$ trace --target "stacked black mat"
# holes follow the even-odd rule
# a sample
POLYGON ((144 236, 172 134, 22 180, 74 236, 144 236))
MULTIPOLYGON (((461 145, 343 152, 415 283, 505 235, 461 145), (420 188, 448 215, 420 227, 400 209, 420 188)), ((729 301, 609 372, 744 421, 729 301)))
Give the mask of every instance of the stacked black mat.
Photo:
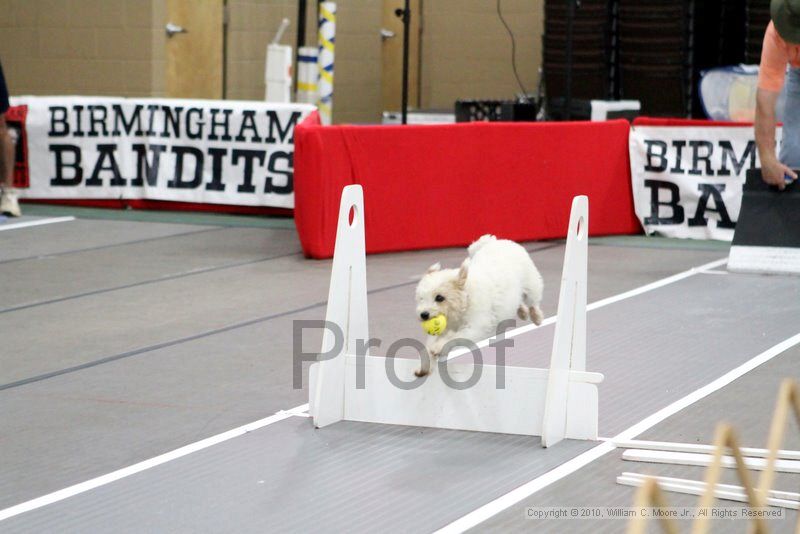
MULTIPOLYGON (((764 32, 769 22, 769 0, 600 0, 545 0, 544 83, 548 108, 552 110, 567 94, 566 73, 568 65, 567 34, 570 1, 574 7, 571 99, 632 99, 641 101, 643 116, 704 117, 696 89, 702 71, 717 66, 759 63, 764 32)), ((550 112, 550 118, 559 118, 559 114, 550 112)))
POLYGON ((693 79, 693 21, 690 1, 662 0, 651 0, 644 2, 637 0, 619 0, 619 54, 620 98, 641 100, 644 114, 655 116, 687 116, 691 114, 691 106, 693 79))
MULTIPOLYGON (((581 0, 579 8, 574 8, 574 16, 571 30, 572 34, 571 81, 571 99, 612 99, 615 92, 613 25, 614 19, 612 11, 614 2, 610 0, 581 0)), ((553 113, 558 108, 563 106, 564 98, 567 94, 567 74, 570 61, 567 49, 569 26, 569 3, 564 0, 548 0, 545 5, 545 29, 543 37, 543 48, 544 52, 543 71, 548 99, 548 109, 553 113)))
POLYGON ((746 30, 745 53, 745 62, 749 64, 758 64, 760 60, 762 46, 765 29, 770 21, 770 15, 769 8, 770 0, 746 0, 746 30))
MULTIPOLYGON (((704 30, 709 32, 708 39, 705 43, 698 37, 698 49, 712 48, 716 44, 715 54, 709 54, 709 60, 715 60, 712 65, 733 65, 741 63, 752 63, 745 58, 747 21, 746 16, 746 2, 752 0, 716 0, 719 4, 719 8, 715 9, 714 2, 704 2, 700 4, 707 7, 704 13, 701 9, 696 18, 700 24, 704 20, 710 21, 703 29, 696 31, 696 35, 704 30), (719 22, 715 33, 712 23, 717 18, 719 22)), ((767 13, 767 19, 755 30, 758 34, 759 52, 764 31, 769 21, 769 17, 767 13)), ((770 0, 761 0, 767 6, 770 0)), ((758 57, 754 63, 759 62, 758 57)))

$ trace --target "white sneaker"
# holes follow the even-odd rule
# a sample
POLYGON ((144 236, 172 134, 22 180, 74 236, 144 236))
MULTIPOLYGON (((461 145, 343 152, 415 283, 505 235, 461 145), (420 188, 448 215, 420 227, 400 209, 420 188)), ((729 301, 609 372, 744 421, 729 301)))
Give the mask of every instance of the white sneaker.
POLYGON ((15 217, 21 216, 21 211, 19 205, 17 193, 14 189, 6 188, 2 188, 0 191, 0 213, 10 216, 15 217))

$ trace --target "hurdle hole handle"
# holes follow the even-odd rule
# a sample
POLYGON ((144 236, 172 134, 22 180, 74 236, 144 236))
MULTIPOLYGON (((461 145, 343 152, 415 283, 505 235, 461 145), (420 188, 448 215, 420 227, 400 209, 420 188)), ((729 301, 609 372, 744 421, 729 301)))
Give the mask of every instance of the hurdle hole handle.
POLYGON ((357 204, 352 204, 348 211, 348 226, 351 228, 355 228, 358 223, 360 214, 357 204))
POLYGON ((583 240, 586 235, 586 224, 584 216, 581 215, 577 220, 575 226, 574 230, 576 237, 576 239, 580 241, 583 240))

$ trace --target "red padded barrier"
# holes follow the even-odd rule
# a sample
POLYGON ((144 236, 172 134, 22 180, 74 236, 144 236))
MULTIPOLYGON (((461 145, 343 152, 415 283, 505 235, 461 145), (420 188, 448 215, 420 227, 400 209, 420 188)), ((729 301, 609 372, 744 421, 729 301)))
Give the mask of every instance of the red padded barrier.
MULTIPOLYGON (((591 196, 591 235, 642 233, 632 208, 627 142, 628 128, 624 120, 601 123, 479 123, 433 126, 321 126, 316 112, 299 125, 295 133, 295 219, 306 256, 324 258, 332 256, 341 187, 353 183, 364 184, 367 207, 367 249, 368 253, 466 245, 483 232, 518 240, 563 237, 571 198, 578 193, 591 196), (381 217, 371 212, 378 207, 374 202, 380 202, 381 217), (520 200, 528 194, 527 206, 520 200), (558 188, 565 177, 570 181, 558 188), (553 208, 545 210, 548 201, 553 208)), ((255 206, 234 206, 134 199, 122 200, 27 200, 23 202, 114 208, 185 210, 242 214, 291 216, 293 210, 255 206)), ((633 126, 703 126, 744 127, 749 123, 684 119, 638 117, 633 126)))
POLYGON ((629 124, 623 120, 600 122, 526 123, 471 123, 438 125, 384 126, 322 126, 314 113, 295 129, 295 219, 305 255, 316 258, 332 257, 339 203, 342 187, 356 182, 364 187, 367 253, 468 245, 485 232, 519 241, 565 237, 571 202, 575 194, 590 196, 590 235, 641 233, 641 228, 633 209, 628 150, 629 124))

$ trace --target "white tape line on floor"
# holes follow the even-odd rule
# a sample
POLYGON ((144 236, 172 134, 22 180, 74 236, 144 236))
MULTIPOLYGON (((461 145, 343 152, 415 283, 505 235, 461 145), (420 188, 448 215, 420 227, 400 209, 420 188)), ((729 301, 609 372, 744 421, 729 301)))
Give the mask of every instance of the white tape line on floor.
POLYGON ((39 226, 57 223, 74 221, 76 217, 69 216, 67 217, 59 217, 44 219, 40 219, 15 223, 7 223, 0 225, 0 231, 4 231, 39 226))

